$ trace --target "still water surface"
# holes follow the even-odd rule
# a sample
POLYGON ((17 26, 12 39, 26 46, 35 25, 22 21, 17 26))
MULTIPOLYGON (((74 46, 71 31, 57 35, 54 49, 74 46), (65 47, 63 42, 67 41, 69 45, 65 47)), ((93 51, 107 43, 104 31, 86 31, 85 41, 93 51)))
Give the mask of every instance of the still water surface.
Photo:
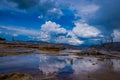
POLYGON ((84 56, 81 58, 77 58, 74 56, 54 56, 39 54, 30 54, 28 55, 12 56, 0 57, 0 74, 5 74, 17 72, 23 73, 27 73, 32 75, 33 76, 39 76, 39 77, 43 75, 47 76, 48 75, 53 75, 57 77, 59 77, 59 79, 67 80, 71 79, 69 80, 120 80, 120 59, 115 59, 117 58, 111 59, 103 59, 91 56, 84 56))

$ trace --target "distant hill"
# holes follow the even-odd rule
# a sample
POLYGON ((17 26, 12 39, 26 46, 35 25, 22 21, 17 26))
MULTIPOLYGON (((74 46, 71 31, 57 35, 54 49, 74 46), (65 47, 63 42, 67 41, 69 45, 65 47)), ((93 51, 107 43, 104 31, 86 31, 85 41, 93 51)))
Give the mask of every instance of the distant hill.
POLYGON ((80 46, 76 46, 67 44, 55 43, 48 42, 40 41, 7 41, 4 43, 5 42, 0 42, 0 44, 4 44, 11 45, 19 47, 25 46, 28 47, 32 47, 30 48, 35 47, 37 47, 35 48, 40 47, 51 48, 55 48, 68 49, 81 49, 81 47, 80 46))

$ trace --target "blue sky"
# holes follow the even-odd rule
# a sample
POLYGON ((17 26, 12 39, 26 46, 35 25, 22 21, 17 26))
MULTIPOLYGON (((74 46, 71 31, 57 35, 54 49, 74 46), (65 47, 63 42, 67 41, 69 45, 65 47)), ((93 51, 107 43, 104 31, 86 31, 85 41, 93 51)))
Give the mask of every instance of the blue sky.
POLYGON ((100 39, 104 38, 108 38, 109 34, 114 36, 114 41, 120 41, 120 4, 120 0, 64 0, 66 1, 60 0, 0 0, 0 37, 4 37, 8 39, 9 40, 11 40, 11 37, 14 36, 16 40, 25 40, 23 41, 30 40, 44 41, 49 42, 62 43, 74 45, 89 44, 95 44, 100 42, 100 39))

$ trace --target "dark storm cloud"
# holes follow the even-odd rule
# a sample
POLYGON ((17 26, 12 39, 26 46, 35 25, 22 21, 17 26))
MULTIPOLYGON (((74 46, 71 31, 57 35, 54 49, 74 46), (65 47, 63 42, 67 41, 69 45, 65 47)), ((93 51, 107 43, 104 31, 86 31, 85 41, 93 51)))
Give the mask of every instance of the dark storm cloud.
POLYGON ((120 27, 120 0, 98 0, 100 1, 96 0, 91 1, 95 4, 96 4, 100 7, 98 11, 95 13, 95 17, 88 19, 88 22, 95 25, 100 25, 107 29, 108 30, 112 31, 114 29, 119 29, 120 27))
POLYGON ((8 0, 6 1, 16 3, 18 8, 21 9, 27 9, 33 7, 38 4, 38 0, 8 0))
POLYGON ((16 3, 17 4, 17 8, 20 9, 29 9, 34 7, 38 9, 39 10, 44 11, 42 10, 47 10, 51 8, 55 7, 54 1, 50 0, 49 1, 47 0, 7 0, 8 3, 13 2, 11 3, 16 3))
MULTIPOLYGON (((38 6, 36 6, 36 11, 40 12, 41 14, 45 16, 46 15, 50 15, 49 10, 51 10, 57 7, 58 6, 56 6, 54 1, 49 1, 47 0, 45 1, 42 0, 40 1, 38 6)), ((54 12, 53 11, 53 13, 54 13, 54 12)))
POLYGON ((64 0, 66 1, 61 1, 62 4, 64 4, 68 3, 69 6, 68 7, 72 10, 70 11, 75 11, 77 12, 77 16, 79 17, 83 17, 80 19, 85 19, 85 22, 91 25, 96 26, 100 26, 100 29, 104 29, 103 28, 109 32, 114 30, 115 29, 120 29, 120 0, 72 0, 68 1, 70 0, 64 0), (98 7, 98 11, 97 9, 98 7))
POLYGON ((32 13, 38 15, 38 16, 42 16, 49 19, 50 18, 53 16, 56 18, 62 15, 62 12, 56 3, 56 1, 50 0, 0 0, 0 4, 3 6, 0 6, 1 9, 3 10, 7 9, 8 10, 9 9, 15 11, 21 11, 26 12, 30 14, 32 13))
MULTIPOLYGON (((81 19, 84 17, 86 18, 86 22, 91 25, 95 26, 97 25, 102 27, 100 28, 104 28, 111 31, 115 29, 119 29, 120 27, 120 0, 64 0, 66 1, 58 0, 0 0, 0 7, 3 8, 3 9, 7 7, 12 8, 15 10, 17 9, 18 10, 25 10, 29 13, 34 13, 41 16, 42 15, 44 17, 48 18, 48 19, 52 17, 57 18, 54 16, 61 16, 62 14, 61 8, 63 10, 65 8, 69 9, 70 10, 71 10, 75 15, 77 11, 79 13, 81 14, 78 14, 81 19), (87 9, 82 12, 86 11, 91 13, 86 16, 84 16, 81 15, 87 14, 85 13, 81 13, 80 10, 81 9, 87 9), (90 5, 92 5, 92 9, 91 10, 91 6, 90 9, 83 8, 90 5), (90 18, 92 11, 95 11, 95 12, 96 13, 92 14, 93 15, 95 16, 91 17, 90 18), (96 11, 95 10, 96 9, 98 9, 93 7, 97 6, 100 8, 96 11), (73 11, 74 11, 76 12, 74 13, 73 11), (1 6, 2 3, 2 7, 1 6)), ((87 8, 89 8, 88 6, 87 8)))

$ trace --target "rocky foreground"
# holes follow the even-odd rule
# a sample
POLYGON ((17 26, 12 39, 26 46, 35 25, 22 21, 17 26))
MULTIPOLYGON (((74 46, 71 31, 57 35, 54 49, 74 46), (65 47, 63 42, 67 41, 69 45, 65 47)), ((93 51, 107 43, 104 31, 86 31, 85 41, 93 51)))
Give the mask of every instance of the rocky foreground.
MULTIPOLYGON (((32 54, 46 54, 52 56, 68 56, 72 55, 73 57, 73 55, 78 59, 82 59, 81 56, 94 56, 98 58, 100 62, 101 61, 105 61, 103 60, 108 59, 114 58, 119 60, 120 58, 120 52, 118 51, 108 51, 104 49, 105 50, 101 49, 96 49, 95 47, 89 48, 91 47, 85 48, 81 48, 69 46, 60 45, 56 44, 52 44, 44 43, 45 44, 38 43, 40 44, 36 43, 29 43, 21 42, 23 43, 19 42, 21 43, 15 42, 16 43, 11 42, 13 43, 0 43, 0 57, 11 56, 24 55, 29 54, 27 55, 32 54), (81 50, 80 52, 78 51, 81 50)), ((60 79, 60 76, 58 79, 56 76, 52 75, 46 75, 38 77, 35 77, 29 74, 23 73, 10 73, 8 74, 0 74, 0 80, 64 80, 64 78, 60 79)), ((110 74, 112 78, 111 79, 111 80, 117 80, 117 79, 119 80, 120 78, 117 72, 117 75, 113 76, 110 74)), ((96 79, 91 79, 91 78, 88 74, 88 76, 84 78, 86 79, 82 78, 85 80, 98 80, 96 79)), ((103 78, 100 77, 101 80, 110 80, 110 79, 110 78, 103 76, 103 78)), ((70 62, 70 64, 73 64, 73 59, 71 59, 70 62)), ((94 64, 94 66, 98 64, 99 63, 92 63, 93 66, 94 64)), ((96 77, 98 76, 96 75, 91 75, 96 77)), ((91 60, 87 60, 91 62, 93 61, 91 60)), ((75 80, 75 78, 74 78, 70 80, 75 80)), ((80 75, 75 76, 77 77, 80 75)), ((109 75, 105 75, 108 76, 109 76, 109 75)), ((106 73, 108 74, 108 72, 106 73)))
POLYGON ((27 74, 14 73, 11 74, 1 75, 0 76, 0 80, 33 80, 31 76, 27 74))
POLYGON ((0 43, 0 54, 1 58, 3 56, 11 56, 25 54, 41 53, 49 53, 51 55, 60 55, 58 54, 60 51, 67 50, 82 50, 82 52, 70 52, 70 53, 78 55, 105 55, 117 57, 120 57, 120 51, 116 51, 112 50, 114 51, 103 49, 101 47, 101 49, 97 47, 98 48, 92 47, 83 48, 71 46, 68 45, 58 44, 42 43, 38 43, 26 42, 12 42, 10 43, 0 43), (56 54, 53 54, 54 53, 56 54))

